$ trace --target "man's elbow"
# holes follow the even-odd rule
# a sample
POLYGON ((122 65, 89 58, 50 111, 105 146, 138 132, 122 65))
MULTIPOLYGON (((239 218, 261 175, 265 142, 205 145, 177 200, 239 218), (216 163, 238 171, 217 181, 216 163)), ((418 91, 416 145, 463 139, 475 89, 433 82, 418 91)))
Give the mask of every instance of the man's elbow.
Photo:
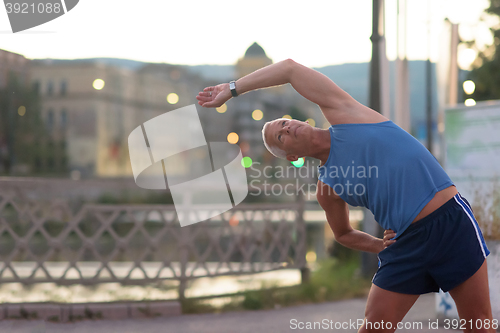
POLYGON ((352 245, 350 244, 349 239, 349 235, 348 237, 349 231, 343 231, 341 232, 334 232, 334 237, 337 242, 346 247, 351 248, 352 245))
POLYGON ((293 59, 289 58, 287 59, 282 61, 285 63, 285 64, 291 67, 297 65, 297 64, 293 59))
POLYGON ((282 61, 282 62, 284 66, 287 79, 288 82, 290 82, 294 70, 298 64, 293 60, 290 58, 287 59, 282 61))

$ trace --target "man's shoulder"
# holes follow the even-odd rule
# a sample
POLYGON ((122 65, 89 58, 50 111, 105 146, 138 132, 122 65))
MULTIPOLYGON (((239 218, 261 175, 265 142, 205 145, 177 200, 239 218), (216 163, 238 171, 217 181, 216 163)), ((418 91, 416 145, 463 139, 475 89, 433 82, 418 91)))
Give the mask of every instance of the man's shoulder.
POLYGON ((319 203, 321 204, 321 201, 330 200, 335 200, 339 199, 342 200, 341 198, 334 190, 331 186, 325 183, 320 180, 318 180, 317 188, 316 197, 319 203))
POLYGON ((355 124, 374 123, 378 123, 386 121, 389 121, 389 119, 380 113, 354 100, 353 100, 346 104, 342 110, 338 110, 335 112, 330 112, 326 117, 328 121, 331 125, 344 124, 355 124))

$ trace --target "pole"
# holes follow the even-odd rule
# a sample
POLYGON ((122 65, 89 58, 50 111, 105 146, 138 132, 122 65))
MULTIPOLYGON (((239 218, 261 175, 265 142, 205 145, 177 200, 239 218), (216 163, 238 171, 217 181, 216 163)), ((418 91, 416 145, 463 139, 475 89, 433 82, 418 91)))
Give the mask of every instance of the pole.
MULTIPOLYGON (((372 56, 370 66, 370 77, 369 104, 370 108, 382 113, 382 89, 384 86, 382 82, 381 61, 385 60, 382 56, 383 54, 385 59, 384 18, 383 20, 384 6, 384 0, 373 0, 373 10, 372 35, 370 38, 372 42, 372 56)), ((374 274, 378 267, 378 262, 377 255, 373 253, 362 252, 362 264, 361 271, 363 276, 368 277, 374 274)), ((378 225, 374 219, 365 218, 363 225, 363 230, 368 233, 376 237, 382 238, 384 230, 378 225)), ((364 215, 367 216, 366 210, 364 215)))
POLYGON ((305 199, 303 195, 298 191, 296 195, 297 211, 297 234, 301 235, 297 245, 297 256, 296 261, 300 268, 301 276, 301 283, 308 283, 310 280, 310 269, 307 264, 306 258, 307 246, 307 232, 304 218, 305 204, 305 199))
POLYGON ((432 71, 431 62, 429 58, 426 63, 426 75, 427 79, 426 86, 426 96, 427 104, 426 111, 427 145, 428 150, 432 153, 433 135, 433 131, 432 108, 432 71))
POLYGON ((397 36, 396 41, 397 56, 395 62, 396 69, 394 87, 394 106, 394 122, 411 134, 411 125, 408 92, 408 63, 406 53, 406 7, 406 1, 401 0, 397 0, 397 17, 396 32, 397 36), (402 33, 399 32, 403 29, 402 33))
POLYGON ((430 37, 431 36, 430 31, 430 7, 431 3, 430 0, 428 2, 428 19, 427 23, 428 29, 428 58, 426 64, 426 100, 427 104, 426 111, 426 119, 427 145, 428 151, 432 153, 433 138, 432 103, 432 65, 430 59, 430 52, 431 48, 430 37))
POLYGON ((15 114, 14 107, 15 91, 12 74, 9 78, 7 92, 10 96, 8 98, 9 102, 9 106, 7 112, 8 117, 7 136, 7 149, 8 153, 7 158, 7 165, 6 172, 9 176, 13 176, 14 167, 15 161, 15 142, 14 144, 15 136, 15 125, 14 120, 15 114))
POLYGON ((380 65, 381 61, 380 52, 380 45, 382 40, 384 39, 383 32, 381 25, 383 23, 380 16, 383 14, 383 0, 373 0, 372 36, 370 38, 372 42, 372 56, 370 64, 370 80, 369 103, 369 107, 381 113, 381 70, 380 65))

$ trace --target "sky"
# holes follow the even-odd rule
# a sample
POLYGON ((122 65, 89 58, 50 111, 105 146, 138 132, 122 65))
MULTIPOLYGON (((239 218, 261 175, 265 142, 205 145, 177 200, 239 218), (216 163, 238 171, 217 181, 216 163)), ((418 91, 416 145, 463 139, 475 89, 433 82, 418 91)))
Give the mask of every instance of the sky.
MULTIPOLYGON (((80 0, 75 8, 60 18, 23 32, 12 33, 5 7, 0 7, 0 49, 22 54, 28 58, 48 58, 69 59, 99 57, 123 58, 148 62, 161 62, 190 65, 210 64, 233 65, 253 42, 259 43, 274 62, 290 58, 309 67, 318 67, 337 64, 369 61, 371 57, 372 0, 322 0, 296 1, 266 0, 238 1, 220 0, 216 1, 124 0, 80 0)), ((440 39, 444 18, 448 17, 452 22, 460 24, 460 33, 463 39, 477 39, 480 45, 492 44, 487 24, 479 20, 489 0, 407 0, 408 17, 407 22, 406 45, 407 55, 410 60, 425 59, 430 55, 432 61, 438 61, 440 39)), ((387 53, 390 60, 396 57, 396 24, 397 0, 387 0, 385 9, 387 53)))

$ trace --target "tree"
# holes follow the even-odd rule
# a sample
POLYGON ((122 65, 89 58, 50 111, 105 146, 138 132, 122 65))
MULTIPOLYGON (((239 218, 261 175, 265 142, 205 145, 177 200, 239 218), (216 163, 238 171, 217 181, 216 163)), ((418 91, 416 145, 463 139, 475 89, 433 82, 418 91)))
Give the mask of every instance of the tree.
POLYGON ((42 137, 45 133, 40 116, 40 102, 38 94, 32 87, 28 87, 20 83, 17 77, 11 73, 5 88, 0 90, 0 168, 4 174, 11 175, 13 174, 15 166, 24 165, 33 168, 36 160, 41 152, 37 145, 42 137))
MULTIPOLYGON (((500 23, 490 28, 494 38, 494 43, 479 53, 473 64, 473 68, 469 74, 469 79, 475 82, 476 88, 471 97, 478 101, 485 100, 500 99, 500 23)), ((490 0, 490 6, 484 11, 488 14, 496 16, 500 18, 500 0, 490 0)))

